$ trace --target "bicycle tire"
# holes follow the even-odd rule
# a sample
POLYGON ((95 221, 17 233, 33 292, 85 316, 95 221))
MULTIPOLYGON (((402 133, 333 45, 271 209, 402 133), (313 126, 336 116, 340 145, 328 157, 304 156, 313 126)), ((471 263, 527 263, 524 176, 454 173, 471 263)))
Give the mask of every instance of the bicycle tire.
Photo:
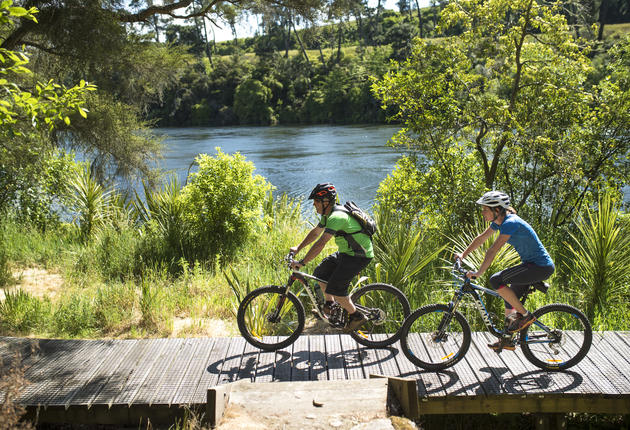
POLYGON ((357 305, 372 308, 376 311, 367 317, 369 321, 357 331, 350 332, 350 336, 361 345, 373 348, 381 348, 392 344, 400 338, 403 322, 410 313, 410 304, 404 293, 397 288, 388 284, 377 283, 366 285, 353 292, 350 299, 357 305))
POLYGON ((401 348, 404 354, 413 364, 426 370, 437 371, 453 366, 464 357, 471 344, 471 331, 468 321, 459 311, 449 312, 449 306, 442 304, 430 304, 417 309, 405 320, 401 332, 401 348), (444 333, 446 337, 438 341, 435 336, 440 326, 446 322, 445 319, 450 315, 448 326, 444 333))
POLYGON ((527 360, 539 368, 546 370, 565 370, 579 363, 587 354, 592 343, 592 327, 585 314, 573 306, 557 303, 542 306, 533 313, 537 321, 521 333, 520 339, 523 352, 527 360), (553 330, 553 334, 549 335, 539 327, 541 323, 553 330))
POLYGON ((283 287, 275 286, 265 286, 254 290, 245 296, 239 306, 237 320, 239 331, 248 343, 263 350, 270 351, 281 349, 295 342, 304 329, 305 319, 304 307, 295 294, 283 287), (279 314, 275 316, 276 321, 271 321, 278 300, 283 300, 282 308, 279 314))

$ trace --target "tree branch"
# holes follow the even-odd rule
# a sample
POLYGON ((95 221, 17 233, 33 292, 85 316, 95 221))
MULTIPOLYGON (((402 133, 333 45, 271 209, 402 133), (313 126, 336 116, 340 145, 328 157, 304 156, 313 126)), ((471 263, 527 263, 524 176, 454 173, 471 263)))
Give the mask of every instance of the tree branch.
POLYGON ((159 6, 151 6, 136 13, 120 12, 117 13, 117 17, 119 21, 129 23, 140 22, 144 22, 154 15, 168 15, 174 18, 185 19, 202 16, 206 14, 217 4, 227 0, 213 0, 205 7, 198 11, 185 15, 176 15, 174 11, 190 6, 194 0, 181 0, 173 3, 159 6))

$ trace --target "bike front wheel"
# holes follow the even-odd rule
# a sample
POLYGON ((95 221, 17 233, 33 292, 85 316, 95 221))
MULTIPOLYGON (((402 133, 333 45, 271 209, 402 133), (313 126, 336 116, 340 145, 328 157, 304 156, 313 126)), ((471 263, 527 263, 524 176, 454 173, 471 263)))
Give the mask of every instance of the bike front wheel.
POLYGON ((284 287, 272 286, 266 286, 254 290, 244 297, 238 309, 237 318, 238 327, 241 334, 250 344, 263 350, 272 351, 283 348, 295 342, 303 330, 305 321, 305 313, 303 305, 295 295, 284 287))
POLYGON ((537 367, 547 370, 565 370, 577 364, 585 357, 589 350, 592 342, 592 328, 586 316, 579 310, 572 306, 557 303, 547 305, 540 308, 533 313, 537 320, 529 327, 521 333, 521 347, 526 358, 537 367))
POLYGON ((367 322, 358 330, 350 333, 351 337, 362 345, 373 348, 380 348, 390 345, 399 339, 403 322, 410 313, 410 305, 408 300, 402 292, 392 285, 379 283, 365 285, 351 294, 351 299, 355 306, 367 317, 367 322))
POLYGON ((450 311, 448 306, 443 304, 431 304, 422 307, 413 312, 404 322, 401 335, 401 348, 406 357, 415 365, 427 370, 438 371, 454 365, 463 358, 470 346, 471 340, 471 328, 462 313, 450 311))

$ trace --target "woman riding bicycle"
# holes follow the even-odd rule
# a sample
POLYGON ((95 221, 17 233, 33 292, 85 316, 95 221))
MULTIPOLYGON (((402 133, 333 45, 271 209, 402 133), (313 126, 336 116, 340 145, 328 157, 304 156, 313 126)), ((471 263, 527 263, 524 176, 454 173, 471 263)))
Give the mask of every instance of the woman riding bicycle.
POLYGON ((321 216, 319 224, 313 228, 299 245, 289 249, 296 255, 302 249, 312 242, 318 239, 302 259, 294 264, 292 268, 297 270, 315 258, 322 250, 330 239, 334 236, 339 250, 324 259, 313 272, 314 276, 327 281, 327 283, 320 283, 326 302, 323 309, 324 315, 329 316, 335 301, 348 312, 348 320, 345 330, 347 332, 355 331, 367 322, 366 318, 354 305, 348 294, 348 288, 351 280, 363 270, 370 262, 374 256, 371 238, 362 232, 361 224, 346 212, 341 210, 336 210, 336 202, 337 192, 333 184, 325 183, 316 186, 308 197, 312 200, 317 213, 321 216))
MULTIPOLYGON (((521 258, 521 264, 506 269, 492 275, 489 281, 491 285, 505 301, 506 331, 511 334, 518 332, 531 325, 537 319, 526 310, 520 300, 531 284, 548 279, 555 270, 554 263, 533 229, 530 225, 519 217, 511 206, 509 196, 499 191, 491 191, 484 194, 476 203, 482 206, 482 215, 487 222, 491 222, 490 226, 473 240, 463 253, 454 256, 462 260, 486 241, 498 230, 500 234, 488 250, 480 267, 476 272, 470 271, 465 275, 469 278, 475 278, 481 276, 491 264, 497 253, 505 243, 512 245, 521 258)), ((506 346, 498 342, 488 346, 494 349, 501 347, 505 349, 514 349, 513 345, 506 346)))

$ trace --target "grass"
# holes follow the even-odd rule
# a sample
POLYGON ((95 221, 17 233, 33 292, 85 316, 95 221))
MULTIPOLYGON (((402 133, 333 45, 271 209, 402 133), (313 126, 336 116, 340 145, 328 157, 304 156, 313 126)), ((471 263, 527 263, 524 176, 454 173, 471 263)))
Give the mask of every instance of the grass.
MULTIPOLYGON (((144 261, 134 256, 133 250, 141 248, 143 238, 132 225, 101 228, 93 240, 84 243, 78 226, 64 225, 44 233, 14 222, 4 222, 6 264, 15 271, 37 264, 61 275, 64 283, 54 297, 41 297, 16 285, 4 288, 6 299, 0 301, 0 335, 76 338, 120 338, 206 335, 215 321, 222 321, 222 333, 212 335, 238 335, 235 317, 240 298, 255 287, 281 284, 286 280, 287 270, 282 260, 289 248, 299 243, 311 226, 302 219, 300 207, 285 198, 264 203, 266 221, 239 251, 233 260, 223 261, 218 258, 206 261, 144 261)), ((363 274, 369 277, 368 282, 391 282, 408 296, 413 309, 429 303, 447 303, 452 297, 449 268, 454 250, 462 248, 483 226, 471 226, 470 231, 450 240, 454 248, 439 252, 449 241, 438 233, 426 230, 421 226, 404 226, 394 218, 381 217, 379 221, 380 235, 375 237, 376 258, 363 274)), ((562 302, 583 308, 582 295, 576 294, 575 287, 590 288, 579 283, 579 274, 563 268, 572 260, 551 255, 561 268, 550 280, 551 287, 547 295, 536 293, 529 297, 527 307, 532 310, 549 303, 562 302)), ((627 315, 630 305, 625 299, 613 304, 604 303, 590 320, 598 330, 629 330, 630 324, 627 315)), ((464 310, 477 330, 484 329, 473 308, 464 310)), ((501 318, 502 302, 496 299, 488 305, 501 318)), ((321 255, 327 255, 337 249, 331 240, 321 255)), ((316 258, 305 270, 312 272, 320 259, 316 258)), ((619 234, 627 236, 627 224, 619 234)), ((501 264, 508 264, 510 258, 506 255, 501 264)), ((559 250, 564 247, 552 245, 549 249, 559 250)), ((473 256, 481 262, 482 254, 473 256)))

